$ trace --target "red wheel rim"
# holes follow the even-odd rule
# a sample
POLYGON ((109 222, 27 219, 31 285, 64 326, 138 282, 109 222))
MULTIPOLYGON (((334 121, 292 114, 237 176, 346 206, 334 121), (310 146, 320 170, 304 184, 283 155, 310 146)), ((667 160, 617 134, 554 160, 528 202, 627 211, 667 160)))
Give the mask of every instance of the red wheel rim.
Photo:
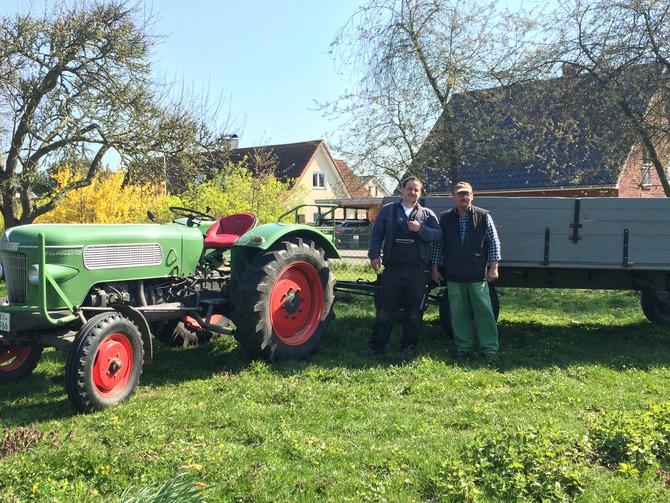
POLYGON ((94 384, 102 397, 110 397, 123 390, 129 381, 133 365, 133 349, 129 340, 125 335, 118 333, 109 336, 103 340, 98 349, 92 371, 94 384))
POLYGON ((14 371, 21 367, 28 359, 32 351, 32 346, 21 346, 19 347, 13 347, 2 352, 0 352, 0 372, 9 372, 14 371))
POLYGON ((295 262, 284 269, 279 276, 272 289, 270 296, 270 316, 272 328, 281 341, 288 345, 299 345, 304 343, 314 334, 320 322, 323 312, 324 294, 321 280, 315 268, 306 262, 295 262))

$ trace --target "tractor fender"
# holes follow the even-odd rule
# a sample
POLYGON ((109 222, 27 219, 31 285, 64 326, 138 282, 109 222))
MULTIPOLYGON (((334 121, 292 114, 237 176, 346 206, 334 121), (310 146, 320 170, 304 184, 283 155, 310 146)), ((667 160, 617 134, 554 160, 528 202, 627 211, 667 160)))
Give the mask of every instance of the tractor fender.
POLYGON ((124 316, 131 320, 138 328, 140 332, 144 349, 144 355, 143 364, 151 364, 153 357, 153 351, 151 337, 151 332, 148 323, 142 313, 138 310, 128 305, 118 305, 113 307, 124 316))
POLYGON ((299 238, 311 240, 319 247, 323 249, 327 259, 339 259, 341 257, 332 241, 332 238, 315 228, 307 225, 297 224, 270 223, 255 227, 240 237, 235 243, 232 248, 232 253, 233 257, 237 254, 249 255, 248 252, 255 249, 263 252, 272 248, 275 244, 280 242, 299 238))

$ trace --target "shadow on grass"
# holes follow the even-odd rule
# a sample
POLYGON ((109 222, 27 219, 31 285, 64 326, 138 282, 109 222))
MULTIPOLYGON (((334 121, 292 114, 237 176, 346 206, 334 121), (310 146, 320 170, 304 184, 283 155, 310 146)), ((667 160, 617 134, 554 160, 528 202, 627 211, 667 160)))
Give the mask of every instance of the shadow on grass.
MULTIPOLYGON (((43 355, 39 365, 33 374, 22 379, 14 381, 0 381, 0 420, 7 421, 10 417, 12 423, 19 424, 69 417, 77 413, 69 401, 65 387, 65 370, 66 360, 62 352, 48 349, 43 355)), ((189 348, 168 348, 154 340, 154 358, 152 364, 144 366, 140 381, 140 387, 156 387, 172 385, 182 382, 209 378, 213 375, 226 373, 235 374, 249 367, 250 361, 242 352, 233 338, 225 336, 211 343, 189 348)))
MULTIPOLYGON (((616 369, 644 369, 670 364, 670 331, 644 321, 621 325, 575 323, 563 326, 526 322, 503 321, 499 325, 501 348, 495 368, 501 372, 519 368, 538 369, 579 365, 601 365, 616 369)), ((356 369, 406 364, 400 357, 399 344, 401 325, 396 323, 384 360, 370 361, 358 356, 358 351, 366 346, 374 319, 372 305, 358 310, 336 309, 337 317, 330 326, 330 332, 311 359, 299 361, 285 361, 268 364, 271 372, 281 376, 298 374, 309 368, 336 369, 356 369)), ((253 364, 232 337, 222 337, 209 344, 187 348, 167 348, 158 342, 154 343, 154 363, 144 367, 140 382, 142 388, 157 388, 194 380, 208 379, 215 375, 228 374, 234 375, 249 370, 253 364)), ((16 424, 73 416, 75 412, 67 397, 64 377, 65 359, 59 351, 48 351, 34 374, 19 381, 2 382, 0 386, 0 416, 16 424)), ((457 364, 453 357, 454 345, 441 329, 435 308, 430 307, 422 332, 419 355, 451 364, 457 364)), ((484 366, 484 361, 474 358, 465 364, 473 367, 484 366)))
POLYGON ((605 324, 573 324, 569 326, 557 326, 523 322, 502 322, 499 326, 501 344, 499 362, 500 369, 521 367, 537 369, 556 366, 560 367, 587 364, 595 364, 621 369, 634 367, 644 370, 652 367, 670 364, 670 330, 656 326, 645 320, 634 323, 614 326, 605 324))
MULTIPOLYGON (((627 324, 610 325, 603 323, 574 323, 563 325, 556 325, 528 322, 515 322, 503 321, 499 322, 500 348, 496 368, 502 371, 517 368, 537 369, 587 364, 594 364, 623 369, 635 367, 643 370, 657 366, 670 364, 670 329, 657 326, 644 319, 627 324)), ((399 344, 401 324, 396 323, 387 348, 387 353, 382 361, 371 361, 358 357, 357 352, 367 345, 374 318, 374 311, 371 305, 367 312, 351 314, 339 314, 331 329, 333 335, 324 342, 316 357, 321 365, 328 365, 332 362, 339 366, 344 359, 349 366, 360 367, 380 365, 396 365, 402 363, 399 344)), ((436 307, 430 307, 426 314, 421 334, 419 355, 454 363, 455 347, 452 340, 442 331, 436 307)), ((483 360, 474 357, 467 361, 471 365, 484 365, 483 360)))

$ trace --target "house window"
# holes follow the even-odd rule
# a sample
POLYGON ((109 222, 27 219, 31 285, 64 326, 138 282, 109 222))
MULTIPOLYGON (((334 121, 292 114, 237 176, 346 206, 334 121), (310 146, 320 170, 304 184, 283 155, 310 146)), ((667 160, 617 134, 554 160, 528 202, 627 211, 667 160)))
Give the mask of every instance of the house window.
POLYGON ((643 147, 642 171, 642 183, 641 181, 642 188, 647 188, 651 187, 651 164, 648 153, 647 149, 643 147))
POLYGON ((313 188, 318 189, 325 189, 326 187, 326 173, 320 172, 314 172, 313 175, 313 188))

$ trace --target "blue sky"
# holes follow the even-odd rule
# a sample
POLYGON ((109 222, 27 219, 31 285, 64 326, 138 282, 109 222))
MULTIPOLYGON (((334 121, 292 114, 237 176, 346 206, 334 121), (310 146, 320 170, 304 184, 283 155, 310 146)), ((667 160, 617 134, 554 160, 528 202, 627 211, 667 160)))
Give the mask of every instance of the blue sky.
MULTIPOLYGON (((167 40, 156 48, 156 73, 170 80, 179 79, 197 92, 206 92, 212 100, 225 99, 221 117, 231 116, 236 127, 225 132, 238 133, 242 147, 298 142, 326 138, 326 132, 334 130, 335 125, 324 119, 314 103, 334 100, 347 89, 347 84, 337 75, 334 62, 328 55, 328 48, 338 29, 343 26, 362 2, 358 0, 201 0, 145 0, 158 16, 156 32, 168 36, 167 40)), ((32 5, 38 14, 47 0, 1 0, 0 9, 1 14, 26 10, 32 5)))
MULTIPOLYGON (((157 30, 170 37, 159 49, 159 68, 169 76, 181 78, 197 90, 209 87, 211 97, 223 96, 232 116, 245 123, 240 142, 241 147, 288 143, 328 138, 326 133, 335 131, 337 125, 322 117, 322 113, 316 110, 315 100, 319 102, 332 101, 353 87, 336 73, 336 64, 328 54, 328 49, 337 32, 366 0, 193 0, 189 3, 182 0, 154 0, 154 10, 161 12, 157 30)), ((556 0, 503 0, 501 4, 515 10, 521 5, 529 6, 552 3, 556 0)))
MULTIPOLYGON (((212 100, 224 98, 222 117, 230 115, 234 126, 225 132, 239 134, 241 147, 288 143, 328 138, 327 133, 335 130, 337 125, 322 117, 314 102, 332 101, 352 86, 336 73, 336 64, 328 54, 328 49, 338 29, 343 26, 365 0, 173 0, 146 0, 146 4, 158 15, 155 31, 168 37, 166 41, 156 48, 156 74, 169 80, 178 79, 197 92, 207 93, 212 100)), ((39 13, 46 0, 0 0, 0 14, 27 9, 31 6, 39 13)), ((539 0, 505 0, 507 5, 534 4, 539 0)))
POLYGON ((333 100, 345 91, 347 84, 337 75, 334 62, 328 55, 328 48, 338 29, 345 24, 361 2, 356 0, 194 0, 189 3, 182 0, 154 1, 154 9, 160 12, 157 31, 170 36, 158 49, 158 67, 168 78, 177 77, 198 91, 208 90, 211 98, 222 96, 225 100, 224 114, 230 113, 238 125, 244 122, 244 131, 229 131, 240 133, 240 146, 289 143, 325 138, 327 131, 335 130, 335 125, 322 117, 314 102, 333 100))

